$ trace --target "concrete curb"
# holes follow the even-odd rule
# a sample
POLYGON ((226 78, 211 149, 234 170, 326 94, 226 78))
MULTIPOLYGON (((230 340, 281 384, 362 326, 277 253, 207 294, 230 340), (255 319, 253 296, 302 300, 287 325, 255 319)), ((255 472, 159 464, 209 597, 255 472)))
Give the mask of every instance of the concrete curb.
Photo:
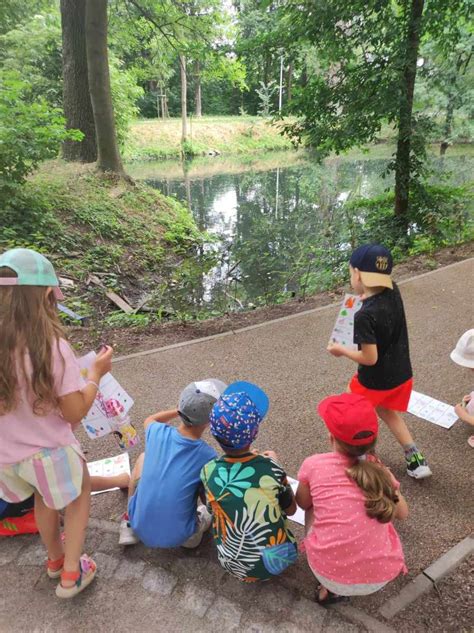
POLYGON ((339 604, 331 608, 346 618, 356 624, 360 624, 366 628, 371 633, 396 633, 397 630, 361 610, 349 605, 339 604))
POLYGON ((422 595, 433 588, 438 581, 447 575, 474 552, 474 537, 468 536, 455 546, 454 546, 417 576, 401 590, 399 594, 388 600, 379 610, 380 615, 389 620, 422 595))
MULTIPOLYGON (((237 329, 232 329, 216 334, 164 346, 117 357, 112 360, 114 364, 127 360, 141 357, 182 347, 201 343, 232 335, 291 320, 297 318, 324 311, 334 309, 340 304, 340 301, 319 307, 255 324, 237 329)), ((444 266, 398 282, 398 285, 403 285, 411 282, 469 262, 474 262, 474 258, 469 258, 444 266)))

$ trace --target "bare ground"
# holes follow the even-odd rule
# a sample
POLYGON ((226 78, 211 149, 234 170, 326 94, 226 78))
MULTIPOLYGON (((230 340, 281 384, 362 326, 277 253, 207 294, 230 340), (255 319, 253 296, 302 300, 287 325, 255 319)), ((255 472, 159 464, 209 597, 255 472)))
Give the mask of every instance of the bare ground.
MULTIPOLYGON (((70 327, 68 331, 69 339, 79 348, 89 349, 98 346, 103 342, 113 346, 116 354, 122 354, 160 347, 241 328, 319 307, 338 301, 346 288, 341 287, 333 290, 320 293, 307 297, 304 301, 296 298, 285 303, 242 312, 232 312, 220 317, 198 322, 170 322, 149 326, 145 328, 112 328, 104 326, 98 330, 96 325, 89 327, 70 327)), ((474 256, 474 241, 465 244, 442 249, 431 255, 421 255, 410 258, 394 267, 393 278, 398 281, 436 269, 474 256)))
POLYGON ((422 596, 398 615, 394 624, 400 633, 411 633, 418 630, 448 633, 471 633, 474 629, 474 616, 473 612, 474 592, 474 558, 472 557, 465 561, 450 575, 437 584, 436 590, 422 596))

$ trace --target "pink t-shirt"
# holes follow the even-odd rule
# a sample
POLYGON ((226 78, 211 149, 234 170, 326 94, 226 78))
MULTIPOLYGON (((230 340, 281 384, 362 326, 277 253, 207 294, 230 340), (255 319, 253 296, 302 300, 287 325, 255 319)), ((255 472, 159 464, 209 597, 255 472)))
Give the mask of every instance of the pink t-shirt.
MULTIPOLYGON (((54 448, 73 444, 80 445, 72 432, 71 425, 63 418, 58 410, 52 410, 46 416, 34 415, 32 408, 31 395, 28 394, 27 385, 23 377, 23 373, 20 369, 17 373, 19 382, 18 407, 4 415, 0 415, 0 467, 17 463, 26 459, 44 448, 54 448)), ((65 340, 61 339, 59 345, 53 344, 52 361, 55 384, 58 396, 64 396, 70 393, 80 390, 84 387, 84 383, 77 360, 71 347, 65 340)), ((31 371, 31 364, 28 356, 25 363, 27 371, 31 371)))
POLYGON ((474 392, 473 390, 470 394, 470 398, 471 398, 468 402, 466 406, 466 410, 469 415, 474 415, 474 392))
MULTIPOLYGON (((305 540, 305 546, 310 567, 318 574, 336 582, 346 584, 368 584, 389 581, 406 571, 403 552, 399 537, 391 522, 383 524, 368 516, 364 505, 365 499, 363 492, 354 481, 349 478, 345 471, 350 464, 350 458, 337 452, 313 455, 304 461, 298 474, 298 480, 309 486, 314 510, 314 523, 305 540)), ((399 487, 398 483, 394 478, 394 487, 399 487)))

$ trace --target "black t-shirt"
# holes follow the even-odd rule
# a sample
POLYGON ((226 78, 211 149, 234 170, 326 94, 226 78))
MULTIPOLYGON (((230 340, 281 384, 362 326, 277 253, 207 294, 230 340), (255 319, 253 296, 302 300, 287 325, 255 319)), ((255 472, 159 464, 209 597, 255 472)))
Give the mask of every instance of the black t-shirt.
POLYGON ((354 322, 354 343, 358 345, 360 350, 361 344, 377 344, 378 359, 376 364, 372 366, 358 365, 358 377, 361 384, 369 389, 382 390, 392 389, 400 385, 412 377, 412 370, 409 353, 408 335, 406 321, 402 299, 397 286, 393 283, 393 290, 387 289, 364 300, 362 307, 355 315, 354 322))

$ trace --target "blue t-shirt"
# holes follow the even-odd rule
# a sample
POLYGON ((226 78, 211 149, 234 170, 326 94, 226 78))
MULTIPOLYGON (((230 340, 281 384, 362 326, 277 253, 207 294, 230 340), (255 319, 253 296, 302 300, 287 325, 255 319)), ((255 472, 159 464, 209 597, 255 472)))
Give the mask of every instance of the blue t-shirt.
POLYGON ((129 501, 128 509, 130 524, 133 530, 146 546, 166 548, 179 546, 196 532, 196 505, 200 484, 200 471, 205 464, 216 457, 216 451, 202 440, 193 440, 185 437, 174 427, 164 423, 157 422, 149 425, 146 431, 146 440, 144 466, 136 491, 129 501))

